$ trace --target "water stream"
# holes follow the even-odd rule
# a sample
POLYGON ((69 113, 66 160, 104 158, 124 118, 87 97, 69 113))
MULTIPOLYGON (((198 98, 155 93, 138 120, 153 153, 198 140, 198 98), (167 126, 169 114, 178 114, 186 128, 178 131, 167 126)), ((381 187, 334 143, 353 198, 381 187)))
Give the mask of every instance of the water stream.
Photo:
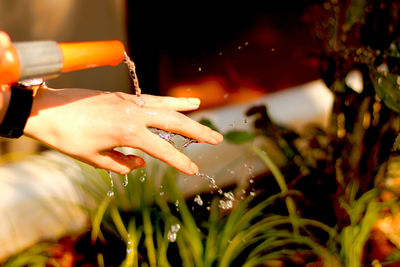
POLYGON ((110 189, 107 193, 107 196, 111 197, 114 196, 114 184, 112 176, 112 172, 110 171, 108 171, 108 175, 110 180, 110 189))
POLYGON ((139 82, 136 71, 136 67, 134 63, 127 54, 125 51, 124 56, 124 62, 128 68, 129 74, 133 83, 133 84, 139 107, 143 107, 145 103, 143 99, 141 97, 141 89, 139 86, 139 82))

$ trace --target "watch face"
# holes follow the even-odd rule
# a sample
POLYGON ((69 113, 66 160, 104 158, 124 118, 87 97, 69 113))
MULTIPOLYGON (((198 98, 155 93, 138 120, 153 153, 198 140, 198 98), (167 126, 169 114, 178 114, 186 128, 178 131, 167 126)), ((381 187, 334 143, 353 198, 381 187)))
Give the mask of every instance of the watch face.
POLYGON ((17 86, 22 87, 27 87, 38 86, 43 85, 44 81, 42 78, 36 78, 32 79, 29 79, 17 82, 17 86))
POLYGON ((33 92, 33 97, 36 96, 38 90, 41 88, 46 86, 44 80, 41 78, 37 78, 33 79, 29 79, 21 81, 18 82, 11 86, 16 87, 22 89, 29 90, 33 92))

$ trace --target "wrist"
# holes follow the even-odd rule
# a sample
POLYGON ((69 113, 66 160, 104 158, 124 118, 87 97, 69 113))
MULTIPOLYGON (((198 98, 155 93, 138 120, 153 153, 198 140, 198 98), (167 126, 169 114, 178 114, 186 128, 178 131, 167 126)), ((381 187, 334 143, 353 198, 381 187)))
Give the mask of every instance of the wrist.
POLYGON ((34 95, 35 95, 37 90, 41 87, 43 83, 43 79, 33 79, 16 83, 11 85, 9 90, 7 90, 5 92, 3 102, 5 107, 7 102, 8 102, 8 108, 2 108, 3 112, 5 109, 5 114, 0 124, 0 136, 11 138, 18 138, 23 135, 25 126, 28 119, 30 115, 34 95), (9 102, 7 99, 7 91, 8 91, 9 95, 9 102))

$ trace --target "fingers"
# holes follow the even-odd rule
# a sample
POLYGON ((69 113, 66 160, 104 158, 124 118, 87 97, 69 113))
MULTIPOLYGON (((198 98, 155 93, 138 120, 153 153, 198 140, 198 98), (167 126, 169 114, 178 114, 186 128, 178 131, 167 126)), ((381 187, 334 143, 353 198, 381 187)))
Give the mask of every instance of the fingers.
POLYGON ((146 133, 143 133, 144 137, 139 148, 140 149, 153 157, 158 159, 174 167, 180 171, 186 174, 191 175, 198 173, 199 170, 196 164, 191 161, 187 156, 180 152, 174 147, 169 143, 158 136, 154 134, 147 130, 146 133))
POLYGON ((203 142, 216 145, 223 141, 223 136, 219 133, 182 114, 181 113, 169 110, 156 110, 148 109, 143 115, 147 125, 148 126, 154 127, 168 131, 178 133, 191 138, 195 139, 200 142, 203 142))
POLYGON ((98 168, 101 168, 107 170, 123 175, 128 173, 135 169, 141 168, 145 166, 145 161, 140 157, 133 155, 126 155, 114 150, 104 152, 97 157, 95 164, 98 168))
MULTIPOLYGON (((200 100, 197 98, 187 98, 181 97, 181 98, 162 96, 164 97, 143 94, 142 96, 141 96, 145 103, 145 107, 161 108, 179 111, 187 111, 194 110, 198 108, 200 104, 200 100)), ((137 97, 135 96, 131 95, 135 98, 137 97)))
POLYGON ((0 31, 0 64, 3 60, 4 55, 5 57, 5 52, 7 48, 11 45, 11 41, 7 33, 0 31))
POLYGON ((7 33, 3 32, 5 31, 0 31, 0 52, 4 49, 8 48, 10 46, 11 42, 10 38, 7 33))

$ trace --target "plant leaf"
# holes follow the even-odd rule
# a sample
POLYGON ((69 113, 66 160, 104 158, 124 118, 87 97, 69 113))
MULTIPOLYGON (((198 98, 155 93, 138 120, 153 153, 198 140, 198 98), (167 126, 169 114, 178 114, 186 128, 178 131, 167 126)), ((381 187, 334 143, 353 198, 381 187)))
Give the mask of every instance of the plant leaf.
POLYGON ((396 139, 393 145, 393 150, 396 151, 400 151, 400 134, 398 135, 397 135, 396 139))
POLYGON ((224 136, 224 139, 229 142, 235 144, 242 144, 247 142, 253 139, 256 135, 256 134, 250 132, 244 131, 235 130, 227 132, 224 136))
POLYGON ((208 127, 215 131, 220 132, 217 128, 212 122, 211 120, 204 118, 200 120, 199 123, 208 127))
POLYGON ((377 71, 374 67, 370 67, 370 76, 376 92, 378 96, 382 99, 386 106, 396 112, 400 113, 400 92, 399 85, 397 82, 399 76, 388 73, 381 73, 377 71))

